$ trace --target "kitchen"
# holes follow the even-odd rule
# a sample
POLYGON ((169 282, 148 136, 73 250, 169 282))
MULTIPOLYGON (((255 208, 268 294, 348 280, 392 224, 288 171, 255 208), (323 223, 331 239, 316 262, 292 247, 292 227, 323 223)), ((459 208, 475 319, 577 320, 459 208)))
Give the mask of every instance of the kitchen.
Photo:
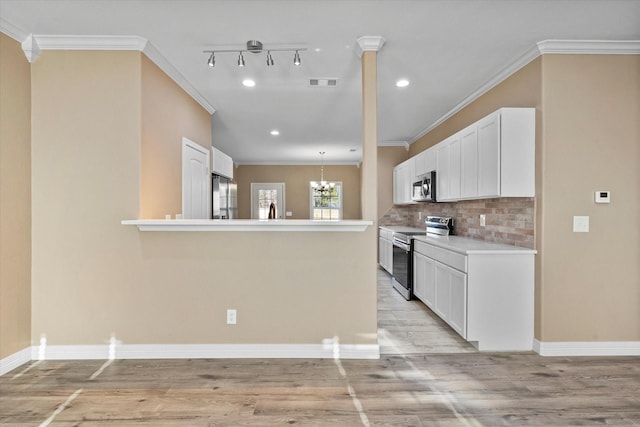
MULTIPOLYGON (((29 123, 21 133, 30 151, 10 171, 28 182, 31 196, 19 203, 29 221, 23 269, 29 284, 19 292, 27 307, 6 322, 20 326, 18 335, 2 353, 3 358, 39 346, 42 337, 58 358, 79 345, 102 352, 112 338, 125 345, 313 344, 321 348, 324 341, 338 335, 342 344, 376 346, 376 299, 369 283, 375 283, 377 251, 377 223, 421 226, 427 213, 455 218, 457 234, 506 233, 512 244, 536 249, 534 332, 541 353, 576 352, 634 352, 639 338, 637 300, 637 251, 636 148, 638 102, 631 88, 636 87, 637 51, 611 45, 612 54, 599 54, 607 44, 567 46, 531 42, 517 49, 509 57, 529 54, 457 108, 442 109, 429 120, 434 126, 410 144, 378 135, 376 153, 362 164, 374 170, 359 169, 355 161, 347 166, 361 176, 357 186, 378 198, 358 196, 353 221, 372 221, 365 232, 268 234, 263 232, 211 233, 148 233, 120 224, 122 220, 159 219, 182 212, 179 155, 183 136, 206 147, 215 146, 234 158, 238 183, 245 172, 269 165, 252 164, 233 151, 233 138, 226 146, 212 140, 212 128, 222 128, 219 117, 196 101, 151 58, 154 50, 146 47, 127 50, 46 49, 19 74, 30 78, 16 86, 27 87, 16 105, 28 105, 29 123), (393 205, 392 168, 417 155, 504 106, 535 108, 535 197, 434 204, 443 211, 426 212, 414 205, 393 205), (494 229, 496 221, 511 221, 500 210, 518 209, 525 223, 506 226, 523 232, 494 229), (590 233, 573 233, 572 217, 591 217, 590 233), (268 287, 305 303, 293 307, 263 288, 268 287), (595 204, 592 197, 597 190, 611 191, 611 204, 595 204), (238 309, 238 325, 231 329, 224 321, 227 309, 238 309), (94 324, 80 326, 78 320, 103 312, 94 324), (481 229, 477 210, 483 210, 487 226, 481 229), (319 264, 324 280, 309 274, 319 264), (611 228, 610 217, 629 226, 611 228), (298 277, 306 277, 307 288, 300 290, 298 277), (255 332, 245 322, 261 327, 255 332), (291 322, 302 317, 309 322, 291 322)), ((260 143, 258 155, 269 161, 275 151, 266 135, 252 138, 260 143)), ((319 176, 318 147, 308 147, 305 164, 314 164, 314 180, 319 176)), ((400 120, 404 112, 381 105, 380 120, 400 120)), ((255 92, 237 92, 239 105, 255 105, 255 92)), ((293 121, 302 133, 316 113, 293 121)), ((347 68, 362 65, 350 46, 347 68)), ((338 108, 361 111, 362 98, 338 108)), ((420 93, 409 85, 409 90, 392 92, 395 97, 420 93)), ((197 56, 205 74, 207 56, 197 49, 197 56)), ((15 48, 24 59, 21 43, 5 35, 15 48)), ((317 133, 323 124, 314 119, 308 133, 317 133)), ((337 160, 326 158, 328 179, 337 160)), ((361 139, 360 121, 355 121, 356 139, 361 139)), ((393 51, 387 46, 380 51, 381 56, 393 51)), ((151 347, 148 355, 164 354, 151 347)), ((240 196, 239 209, 248 201, 240 196)), ((481 85, 478 77, 469 87, 481 85)), ((311 58, 302 52, 302 63, 311 58)))

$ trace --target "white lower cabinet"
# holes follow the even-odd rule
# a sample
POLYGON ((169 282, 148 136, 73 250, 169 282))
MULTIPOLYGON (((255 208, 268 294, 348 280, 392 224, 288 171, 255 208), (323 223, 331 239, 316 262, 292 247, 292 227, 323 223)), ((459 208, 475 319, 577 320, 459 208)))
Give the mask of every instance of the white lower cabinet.
POLYGON ((533 345, 534 307, 534 250, 491 244, 457 237, 449 239, 460 243, 460 252, 429 244, 417 238, 414 243, 414 295, 423 302, 461 336, 482 351, 530 351, 533 345), (473 251, 466 251, 470 247, 474 247, 473 251))
POLYGON ((379 231, 379 265, 389 273, 392 274, 393 241, 392 240, 393 233, 387 230, 381 228, 379 231))

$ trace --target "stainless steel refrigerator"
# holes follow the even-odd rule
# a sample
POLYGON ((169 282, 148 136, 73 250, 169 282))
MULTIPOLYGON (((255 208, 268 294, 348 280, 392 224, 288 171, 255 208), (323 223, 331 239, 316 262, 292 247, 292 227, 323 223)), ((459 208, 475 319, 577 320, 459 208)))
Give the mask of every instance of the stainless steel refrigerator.
POLYGON ((212 219, 233 219, 237 218, 237 185, 228 178, 218 175, 212 173, 212 219))

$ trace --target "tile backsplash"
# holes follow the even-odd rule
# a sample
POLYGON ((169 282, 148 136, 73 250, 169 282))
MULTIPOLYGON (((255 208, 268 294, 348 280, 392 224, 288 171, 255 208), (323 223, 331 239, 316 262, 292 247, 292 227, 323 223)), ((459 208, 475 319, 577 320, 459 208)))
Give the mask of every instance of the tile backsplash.
POLYGON ((535 207, 534 198, 497 198, 443 203, 421 203, 405 206, 393 206, 379 221, 379 225, 397 225, 425 228, 424 220, 427 215, 449 216, 454 218, 454 234, 477 239, 529 248, 534 249, 534 242, 535 207), (480 214, 486 215, 486 227, 480 227, 480 214))

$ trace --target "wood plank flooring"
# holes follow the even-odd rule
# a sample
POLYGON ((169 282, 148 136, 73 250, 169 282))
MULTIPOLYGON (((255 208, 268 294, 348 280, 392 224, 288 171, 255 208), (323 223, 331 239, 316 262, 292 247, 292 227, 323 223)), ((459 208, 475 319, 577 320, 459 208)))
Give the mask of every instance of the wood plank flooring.
MULTIPOLYGON (((340 426, 505 426, 640 425, 640 357, 543 357, 530 353, 481 353, 446 343, 442 349, 414 335, 402 335, 389 320, 403 311, 399 301, 385 300, 383 288, 380 309, 386 318, 379 322, 391 340, 380 360, 234 359, 75 361, 54 361, 32 362, 0 377, 0 425, 15 426, 138 426, 277 426, 281 425, 340 426), (407 354, 393 354, 401 348, 407 349, 407 354), (441 353, 445 347, 453 349, 451 353, 441 353)), ((411 325, 417 318, 406 316, 410 326, 424 326, 428 321, 411 325)))

